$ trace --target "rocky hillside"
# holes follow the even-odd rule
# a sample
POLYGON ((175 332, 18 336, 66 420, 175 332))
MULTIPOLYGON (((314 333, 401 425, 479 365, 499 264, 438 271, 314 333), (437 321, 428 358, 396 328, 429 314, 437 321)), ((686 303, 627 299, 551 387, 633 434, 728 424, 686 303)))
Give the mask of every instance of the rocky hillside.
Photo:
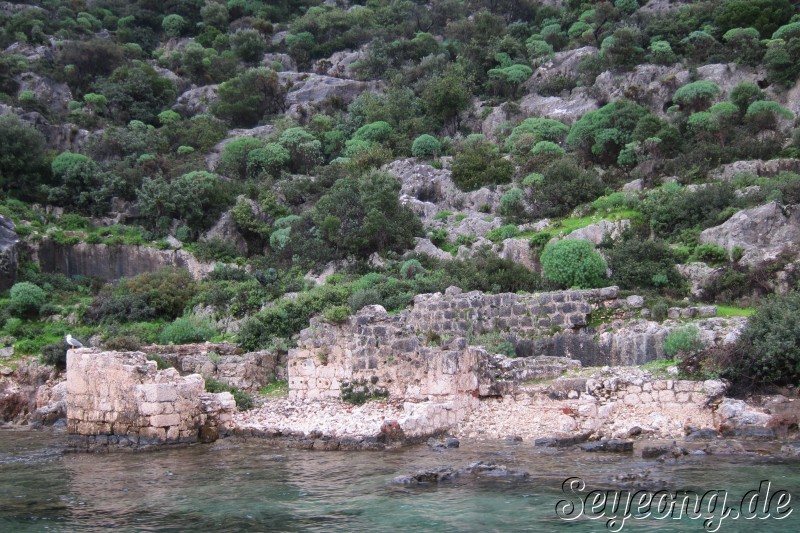
MULTIPOLYGON (((379 304, 391 313, 408 307, 416 294, 440 292, 451 286, 493 293, 618 286, 623 296, 637 294, 649 320, 693 317, 687 309, 714 303, 723 317, 749 315, 767 295, 793 293, 797 286, 800 233, 800 62, 800 9, 790 0, 625 0, 586 2, 578 0, 282 1, 204 0, 51 2, 0 2, 0 290, 0 337, 7 369, 29 354, 58 365, 64 356, 63 335, 68 331, 88 344, 122 350, 156 342, 165 344, 231 339, 247 350, 285 351, 316 314, 336 324, 367 305, 379 304)), ((613 327, 613 316, 594 316, 592 327, 613 327)))

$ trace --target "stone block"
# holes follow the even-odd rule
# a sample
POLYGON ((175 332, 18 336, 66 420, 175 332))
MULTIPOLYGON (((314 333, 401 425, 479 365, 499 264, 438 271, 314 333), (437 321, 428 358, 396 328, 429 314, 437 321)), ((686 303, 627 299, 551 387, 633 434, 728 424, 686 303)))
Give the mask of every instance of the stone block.
POLYGON ((181 416, 177 414, 170 414, 168 415, 156 415, 149 418, 151 425, 155 427, 162 427, 175 426, 181 423, 181 416))
POLYGON ((675 392, 671 390, 661 390, 658 394, 658 398, 660 402, 675 402, 676 398, 675 392))

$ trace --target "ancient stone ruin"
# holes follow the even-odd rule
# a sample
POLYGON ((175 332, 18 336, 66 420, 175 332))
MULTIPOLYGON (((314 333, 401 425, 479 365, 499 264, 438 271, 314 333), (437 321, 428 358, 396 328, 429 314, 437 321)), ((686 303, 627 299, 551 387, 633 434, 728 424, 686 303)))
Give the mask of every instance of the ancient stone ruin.
POLYGON ((68 351, 67 358, 67 424, 72 446, 78 449, 98 450, 110 446, 139 448, 157 445, 214 441, 229 431, 232 415, 236 407, 232 395, 228 392, 213 394, 204 392, 204 379, 197 373, 182 378, 175 369, 157 370, 156 362, 147 360, 143 352, 103 352, 87 348, 68 351))

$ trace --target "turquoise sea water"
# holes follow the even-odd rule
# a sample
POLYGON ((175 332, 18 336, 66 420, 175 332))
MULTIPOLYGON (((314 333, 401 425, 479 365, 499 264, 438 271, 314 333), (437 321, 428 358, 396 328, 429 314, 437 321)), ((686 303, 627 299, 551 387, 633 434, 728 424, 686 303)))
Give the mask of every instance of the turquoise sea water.
MULTIPOLYGON (((676 463, 646 461, 624 454, 592 454, 574 451, 536 450, 528 443, 464 443, 460 449, 435 451, 423 446, 390 452, 318 452, 288 449, 265 441, 227 439, 211 445, 133 454, 62 454, 64 434, 53 431, 0 430, 0 532, 33 531, 388 531, 607 531, 605 519, 564 521, 556 515, 556 503, 564 498, 562 483, 567 477, 580 476, 586 484, 586 491, 624 487, 631 478, 638 488, 699 491, 727 488, 732 506, 749 490, 758 489, 760 480, 771 480, 773 492, 781 488, 791 493, 791 507, 799 507, 785 519, 723 520, 720 531, 800 531, 800 462, 753 456, 690 456, 676 463), (400 486, 389 483, 392 478, 425 467, 444 465, 461 467, 478 460, 494 462, 531 473, 529 480, 515 481, 462 479, 423 487, 400 486)), ((626 520, 623 531, 703 531, 703 519, 626 520)))

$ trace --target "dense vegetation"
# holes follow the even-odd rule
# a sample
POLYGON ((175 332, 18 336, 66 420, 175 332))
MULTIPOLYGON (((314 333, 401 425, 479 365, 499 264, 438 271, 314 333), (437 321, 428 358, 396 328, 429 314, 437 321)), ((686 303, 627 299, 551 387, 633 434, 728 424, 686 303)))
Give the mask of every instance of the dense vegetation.
MULTIPOLYGON (((68 331, 85 338, 99 333, 108 347, 129 348, 151 342, 183 342, 217 338, 239 325, 238 341, 244 348, 282 347, 319 312, 338 322, 364 305, 380 303, 393 312, 409 304, 415 294, 458 285, 466 290, 511 291, 614 284, 655 297, 683 298, 689 287, 675 265, 701 260, 722 270, 701 297, 710 302, 751 305, 774 290, 776 276, 792 259, 785 257, 758 267, 740 264, 741 251, 698 242, 701 230, 723 223, 739 210, 775 200, 784 205, 800 203, 800 175, 789 172, 770 177, 743 174, 723 183, 708 180, 710 170, 733 161, 800 157, 800 130, 786 97, 800 75, 800 12, 789 0, 671 2, 672 8, 660 11, 644 0, 566 1, 559 7, 534 0, 371 0, 364 2, 197 0, 72 2, 50 0, 6 5, 0 13, 0 212, 15 222, 21 239, 31 243, 139 245, 165 249, 181 246, 203 260, 224 262, 203 280, 167 270, 110 283, 43 273, 23 252, 17 284, 0 301, 0 335, 20 353, 38 354, 68 331), (484 235, 452 233, 454 225, 470 213, 441 212, 432 226, 400 200, 401 183, 383 165, 407 157, 452 171, 452 182, 464 193, 488 187, 500 201, 475 207, 487 220, 500 222, 484 235), (367 82, 377 89, 290 106, 286 96, 311 72, 367 82), (630 220, 627 231, 592 248, 583 241, 549 241, 596 222, 630 220), (527 239, 541 275, 495 255, 507 238, 527 239), (551 97, 565 104, 593 101, 584 111, 540 116, 529 103, 551 97), (445 253, 467 249, 453 261, 412 254, 417 237, 427 237, 445 253), (610 96, 600 90, 601 81, 633 79, 646 69, 659 87, 633 82, 610 96), (222 214, 230 219, 242 243, 206 235, 222 214), (303 276, 332 265, 337 272, 319 287, 303 276), (86 130, 86 140, 64 142, 64 131, 86 130), (722 76, 710 75, 704 65, 729 64, 722 76), (190 102, 186 90, 194 86, 210 89, 190 102), (122 205, 135 215, 113 225, 122 205), (262 127, 253 135, 231 134, 232 129, 262 127), (620 189, 637 178, 643 188, 620 189), (550 61, 567 69, 539 69, 550 61), (529 224, 551 218, 542 230, 529 224), (353 51, 352 63, 339 60, 353 51)), ((48 347, 50 360, 64 355, 48 347)))

